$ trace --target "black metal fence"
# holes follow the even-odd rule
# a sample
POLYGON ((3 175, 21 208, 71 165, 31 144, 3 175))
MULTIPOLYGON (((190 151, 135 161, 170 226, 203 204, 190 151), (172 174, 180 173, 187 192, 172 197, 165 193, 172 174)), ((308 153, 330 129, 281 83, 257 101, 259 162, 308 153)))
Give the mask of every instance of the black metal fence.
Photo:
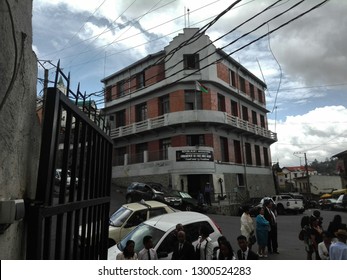
POLYGON ((54 87, 47 90, 42 131, 42 137, 36 199, 27 203, 28 222, 27 259, 107 259, 108 222, 110 202, 111 171, 112 165, 112 141, 108 135, 109 131, 103 118, 98 115, 98 111, 86 99, 86 95, 81 94, 78 87, 76 95, 70 89, 70 77, 65 76, 58 66, 54 87), (58 78, 66 80, 66 87, 62 91, 57 88, 58 78))

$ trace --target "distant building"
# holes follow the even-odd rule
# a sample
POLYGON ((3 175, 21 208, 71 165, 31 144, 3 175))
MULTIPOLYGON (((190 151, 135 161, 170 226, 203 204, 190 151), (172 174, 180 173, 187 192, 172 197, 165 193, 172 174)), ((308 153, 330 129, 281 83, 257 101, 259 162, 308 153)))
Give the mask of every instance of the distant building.
MULTIPOLYGON (((342 188, 342 184, 340 176, 332 175, 334 176, 322 175, 310 175, 309 181, 310 183, 310 191, 309 189, 310 194, 315 195, 321 195, 325 193, 330 193, 335 190, 341 189, 342 188)), ((305 189, 306 191, 307 183, 307 177, 305 176, 303 177, 298 177, 294 179, 296 187, 299 192, 304 192, 305 189)))
POLYGON ((266 84, 223 51, 214 46, 207 35, 202 35, 185 44, 199 29, 193 28, 185 28, 183 33, 177 36, 161 51, 150 55, 107 77, 102 80, 105 86, 105 105, 104 112, 111 122, 111 137, 114 142, 113 167, 113 180, 116 185, 126 186, 132 181, 154 181, 178 190, 185 190, 195 197, 207 181, 214 187, 215 197, 223 193, 239 193, 248 196, 258 196, 275 193, 272 175, 270 145, 277 141, 277 135, 268 129, 265 95, 266 84))
POLYGON ((308 185, 307 175, 307 171, 308 171, 309 176, 317 175, 319 173, 311 167, 308 167, 306 172, 306 166, 294 166, 292 167, 284 167, 278 170, 275 175, 277 181, 279 192, 293 192, 310 193, 310 189, 308 185), (300 178, 301 185, 299 186, 297 183, 297 178, 300 178))

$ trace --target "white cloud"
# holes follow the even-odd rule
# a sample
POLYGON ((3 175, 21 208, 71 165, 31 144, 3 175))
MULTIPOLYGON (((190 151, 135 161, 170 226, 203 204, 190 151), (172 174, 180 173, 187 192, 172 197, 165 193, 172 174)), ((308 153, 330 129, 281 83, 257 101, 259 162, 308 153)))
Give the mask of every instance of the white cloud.
POLYGON ((318 108, 302 115, 288 116, 285 121, 282 121, 275 124, 274 120, 269 119, 269 129, 278 133, 278 142, 271 146, 272 157, 272 161, 279 161, 281 166, 299 165, 299 155, 295 156, 293 152, 306 152, 309 161, 317 160, 322 161, 341 151, 346 150, 347 144, 347 108, 343 106, 325 106, 327 107, 318 108))

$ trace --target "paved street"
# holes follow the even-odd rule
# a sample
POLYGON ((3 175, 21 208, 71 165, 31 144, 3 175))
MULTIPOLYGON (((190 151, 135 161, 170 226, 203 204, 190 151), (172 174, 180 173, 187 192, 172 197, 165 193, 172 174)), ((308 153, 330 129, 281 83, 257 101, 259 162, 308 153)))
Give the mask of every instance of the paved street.
MULTIPOLYGON (((267 259, 272 260, 306 260, 306 254, 303 242, 298 239, 298 234, 300 230, 300 222, 303 215, 312 215, 313 209, 308 209, 303 214, 295 215, 284 215, 278 216, 278 236, 279 250, 280 254, 269 255, 267 259)), ((231 243, 234 250, 238 249, 236 238, 240 233, 240 217, 234 216, 226 216, 222 215, 208 214, 222 229, 223 233, 231 243)), ((323 227, 325 230, 336 214, 340 214, 342 218, 343 223, 347 223, 347 212, 335 211, 321 210, 321 215, 323 218, 323 227)), ((112 213, 122 205, 125 203, 124 190, 118 190, 120 189, 112 191, 111 211, 112 213)), ((256 246, 252 249, 256 250, 256 246)))

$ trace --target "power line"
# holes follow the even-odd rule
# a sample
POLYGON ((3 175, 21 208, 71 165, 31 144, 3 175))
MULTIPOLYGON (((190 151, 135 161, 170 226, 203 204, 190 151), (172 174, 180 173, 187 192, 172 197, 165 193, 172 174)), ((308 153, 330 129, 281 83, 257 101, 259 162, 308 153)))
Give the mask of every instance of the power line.
MULTIPOLYGON (((149 10, 136 20, 137 21, 132 22, 133 24, 140 21, 141 19, 153 11, 158 4, 164 0, 159 0, 156 4, 149 9, 149 10)), ((119 36, 110 43, 106 44, 108 45, 103 46, 103 49, 105 49, 111 45, 116 42, 116 40, 122 36, 122 35, 133 27, 131 24, 127 29, 122 32, 119 36)), ((95 55, 95 56, 99 55, 102 51, 101 51, 95 55)))
MULTIPOLYGON (((112 54, 107 55, 106 57, 109 57, 141 46, 145 45, 163 38, 178 32, 182 29, 180 29, 167 34, 155 39, 147 41, 146 43, 140 44, 134 47, 129 48, 112 54)), ((117 43, 143 34, 143 32, 139 32, 137 33, 124 38, 118 39, 116 39, 111 43, 94 48, 95 49, 85 51, 80 54, 85 53, 99 49, 107 47, 111 44, 117 43)), ((177 17, 165 22, 145 30, 143 30, 147 32, 149 31, 157 28, 174 21, 184 16, 185 15, 181 15, 177 17)), ((96 58, 76 65, 72 65, 72 67, 75 67, 93 62, 99 60, 104 59, 104 55, 103 57, 96 58)), ((192 13, 218 2, 222 0, 218 0, 213 2, 199 8, 191 12, 192 13)), ((129 21, 128 24, 132 23, 136 21, 143 16, 138 17, 133 21, 129 21)), ((207 20, 216 17, 214 16, 213 16, 199 22, 200 23, 207 20)), ((75 56, 74 55, 71 55, 60 58, 63 59, 75 56)), ((161 8, 169 4, 170 4, 176 0, 159 7, 161 8)), ((247 3, 252 2, 256 0, 252 0, 247 3)), ((152 12, 156 10, 159 10, 155 8, 152 12)))
MULTIPOLYGON (((108 26, 112 26, 112 24, 118 20, 123 14, 124 16, 124 13, 138 0, 134 0, 118 17, 108 26)), ((90 45, 98 39, 101 35, 105 33, 105 30, 109 29, 109 27, 106 27, 103 32, 102 32, 90 42, 87 44, 90 45)), ((88 49, 87 51, 81 52, 78 53, 78 56, 84 53, 89 52, 88 49)), ((74 56, 73 56, 74 58, 76 57, 74 56)), ((72 62, 71 60, 70 64, 72 62)))
MULTIPOLYGON (((227 33, 207 45, 206 45, 194 53, 197 53, 202 50, 208 47, 212 44, 218 40, 219 40, 232 32, 239 28, 246 23, 247 23, 253 19, 266 11, 271 8, 275 5, 282 0, 279 0, 274 3, 270 5, 262 11, 253 16, 246 21, 236 27, 227 33)), ((165 79, 167 79, 185 70, 183 69, 182 69, 164 78, 165 79)), ((220 19, 220 15, 225 14, 225 11, 229 11, 231 7, 230 6, 222 12, 216 17, 220 19)), ((199 62, 200 62, 205 59, 214 54, 216 52, 212 52, 212 53, 199 60, 199 62)), ((146 79, 146 81, 147 81, 157 76, 162 74, 163 73, 159 73, 146 79)), ((192 38, 195 38, 199 32, 196 32, 191 38, 186 41, 191 42, 192 38)), ((162 61, 160 60, 149 66, 150 67, 158 64, 162 61)), ((183 62, 183 60, 179 60, 175 65, 170 68, 172 68, 179 64, 179 63, 183 62)), ((194 74, 202 69, 206 68, 207 67, 203 67, 193 73, 194 74)), ((187 77, 186 75, 185 77, 176 81, 175 82, 179 81, 187 77)), ((215 63, 216 62, 214 62, 206 66, 209 66, 215 63)), ((168 71, 170 69, 165 69, 164 72, 168 71)), ((208 24, 204 26, 213 26, 208 24)), ((235 6, 236 3, 231 4, 235 6)), ((211 23, 214 22, 215 24, 215 21, 211 21, 211 23)), ((178 51, 177 47, 175 50, 178 51)), ((129 90, 133 88, 132 86, 129 90)), ((251 33, 250 31, 248 34, 251 33)), ((130 76, 129 79, 131 78, 130 76)))
POLYGON ((103 1, 94 11, 84 22, 79 29, 68 41, 60 51, 59 49, 59 52, 64 50, 69 43, 73 40, 82 29, 90 18, 102 7, 107 0, 103 0, 103 1))
MULTIPOLYGON (((251 42, 227 55, 228 56, 232 55, 231 54, 236 52, 246 47, 263 38, 267 35, 272 33, 278 30, 284 26, 299 18, 313 10, 317 8, 328 1, 330 0, 326 0, 315 6, 309 10, 290 20, 276 28, 272 30, 252 41, 251 42)), ((187 76, 189 76, 195 74, 196 72, 201 70, 209 66, 210 66, 216 62, 217 62, 223 59, 221 58, 214 62, 209 64, 202 68, 194 72, 187 76)), ((175 82, 179 81, 187 77, 186 75, 184 78, 179 79, 176 81, 175 82)), ((246 34, 250 34, 250 31, 249 33, 246 34)), ((167 76, 165 79, 168 78, 167 76)), ((181 71, 183 71, 182 69, 181 71)))
MULTIPOLYGON (((66 49, 68 49, 79 45, 85 42, 93 39, 93 42, 102 35, 106 33, 110 32, 116 29, 119 26, 115 26, 117 27, 111 28, 110 27, 103 29, 105 30, 98 34, 71 45, 70 46, 65 48, 66 49)), ((158 8, 152 10, 151 12, 153 12, 162 8, 178 0, 172 0, 172 1, 163 5, 158 7, 158 8)), ((134 0, 134 2, 128 6, 128 8, 119 15, 116 20, 113 21, 109 26, 116 22, 115 21, 119 19, 132 4, 138 0, 134 0)), ((133 20, 125 22, 124 25, 128 25, 140 18, 144 16, 142 15, 141 15, 133 20)), ((62 50, 58 50, 51 53, 46 54, 45 56, 48 56, 60 52, 65 49, 60 49, 62 50)), ((74 55, 70 55, 70 56, 63 57, 60 59, 68 58, 74 55)), ((106 43, 106 45, 98 47, 99 48, 101 48, 108 45, 106 43)), ((219 1, 221 0, 217 0, 219 1)))
MULTIPOLYGON (((266 8, 260 12, 253 16, 230 31, 222 36, 221 36, 206 46, 203 47, 194 53, 197 53, 212 44, 218 40, 219 40, 237 29, 246 23, 247 23, 259 15, 271 8, 282 0, 279 0, 266 8)), ((258 27, 249 32, 242 36, 232 42, 233 43, 255 31, 268 22, 276 18, 294 8, 298 5, 304 1, 305 0, 303 0, 297 4, 294 5, 290 8, 276 16, 266 22, 263 23, 258 27)), ((172 83, 176 83, 176 82, 184 79, 189 76, 194 74, 199 71, 208 67, 221 60, 222 59, 218 59, 218 60, 209 64, 204 67, 197 70, 192 73, 191 74, 179 79, 172 83)), ((167 79, 185 70, 183 69, 182 69, 164 78, 165 79, 167 79)), ((216 52, 212 52, 212 53, 199 60, 199 62, 200 62, 205 59, 214 54, 216 52)), ((157 76, 163 74, 161 73, 154 75, 145 80, 147 81, 157 76)), ((181 60, 172 67, 174 67, 180 63, 184 61, 182 60, 181 60)), ((196 36, 196 32, 192 37, 196 36)), ((154 63, 152 66, 157 64, 158 63, 154 63)), ((164 72, 168 71, 167 68, 164 72)), ((191 38, 187 40, 189 42, 191 38)), ((231 43, 227 45, 227 46, 231 45, 231 43)), ((222 49, 226 47, 226 46, 222 48, 220 49, 222 49)), ((114 84, 112 87, 115 86, 114 84)))

